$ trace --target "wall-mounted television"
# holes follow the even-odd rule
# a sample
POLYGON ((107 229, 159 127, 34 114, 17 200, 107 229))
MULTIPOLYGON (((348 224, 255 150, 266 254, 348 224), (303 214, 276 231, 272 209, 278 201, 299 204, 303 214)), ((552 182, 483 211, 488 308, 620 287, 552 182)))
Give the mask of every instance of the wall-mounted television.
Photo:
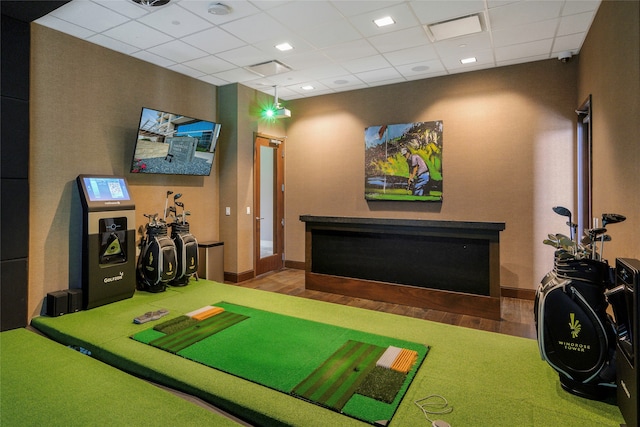
POLYGON ((143 107, 141 111, 140 118, 130 173, 161 174, 186 175, 208 176, 211 172, 220 130, 220 124, 169 112, 143 107))

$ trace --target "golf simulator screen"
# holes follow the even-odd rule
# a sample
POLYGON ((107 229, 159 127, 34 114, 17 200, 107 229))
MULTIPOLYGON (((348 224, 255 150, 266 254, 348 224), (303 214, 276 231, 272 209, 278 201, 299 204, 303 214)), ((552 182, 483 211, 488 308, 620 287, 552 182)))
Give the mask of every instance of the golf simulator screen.
POLYGON ((133 205, 129 192, 127 183, 124 177, 91 175, 80 175, 78 178, 78 184, 83 196, 83 204, 90 210, 109 210, 130 209, 133 205))

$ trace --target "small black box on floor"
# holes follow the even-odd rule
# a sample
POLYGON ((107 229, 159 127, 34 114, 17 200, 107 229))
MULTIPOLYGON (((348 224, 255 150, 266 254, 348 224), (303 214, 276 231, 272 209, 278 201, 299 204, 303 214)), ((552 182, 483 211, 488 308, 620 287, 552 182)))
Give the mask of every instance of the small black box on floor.
POLYGON ((47 293, 46 304, 46 314, 53 317, 62 315, 68 313, 68 294, 66 290, 62 291, 58 291, 47 293))
POLYGON ((82 298, 82 289, 70 289, 67 291, 68 295, 68 313, 72 313, 80 311, 82 308, 83 301, 82 298))

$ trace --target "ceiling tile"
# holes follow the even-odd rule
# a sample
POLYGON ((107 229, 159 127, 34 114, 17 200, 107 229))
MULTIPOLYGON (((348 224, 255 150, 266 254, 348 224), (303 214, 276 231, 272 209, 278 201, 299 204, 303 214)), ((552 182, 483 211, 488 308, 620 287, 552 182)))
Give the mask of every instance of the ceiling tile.
POLYGON ((382 81, 391 80, 402 79, 402 77, 395 68, 391 67, 381 69, 373 70, 355 74, 359 79, 368 84, 382 81))
POLYGON ((206 52, 203 51, 185 43, 179 40, 175 40, 146 50, 155 54, 177 62, 183 62, 206 56, 206 52))
POLYGON ((142 60, 148 62, 155 64, 162 67, 168 67, 175 64, 175 62, 168 59, 143 50, 131 54, 132 56, 142 60))
POLYGON ((282 24, 296 31, 323 26, 330 23, 344 19, 339 11, 333 7, 331 3, 324 1, 305 1, 303 2, 288 2, 280 6, 269 9, 268 13, 282 24))
POLYGON ((553 45, 553 56, 561 52, 570 51, 574 54, 578 54, 583 42, 586 35, 583 33, 574 34, 560 37, 557 37, 553 45))
POLYGON ((421 26, 420 26, 410 28, 386 34, 370 37, 369 41, 379 52, 384 53, 394 51, 400 49, 404 49, 429 44, 430 42, 425 32, 421 26))
POLYGON ((593 19, 593 13, 582 13, 580 14, 565 16, 561 18, 559 27, 556 36, 562 36, 578 33, 585 33, 590 26, 593 19))
POLYGON ((100 34, 97 34, 86 39, 88 42, 94 43, 112 50, 120 52, 129 55, 140 50, 138 48, 128 44, 100 34))
POLYGON ((212 54, 237 48, 246 45, 246 43, 219 28, 211 28, 182 38, 183 41, 195 47, 212 54))
POLYGON ((158 31, 136 21, 129 21, 129 22, 104 32, 105 35, 137 47, 141 49, 145 49, 171 41, 172 37, 158 31))
POLYGON ((441 56, 445 56, 454 54, 467 57, 472 56, 476 52, 482 50, 487 50, 492 48, 492 42, 490 34, 486 31, 481 33, 435 42, 434 46, 436 50, 441 56))
POLYGON ((362 87, 366 86, 363 82, 351 74, 341 75, 325 79, 319 81, 327 87, 335 89, 342 88, 358 86, 356 87, 362 87))
POLYGON ((192 13, 180 7, 176 4, 165 7, 139 18, 138 21, 151 27, 177 38, 198 32, 211 27, 211 23, 198 17, 192 13))
POLYGON ((337 45, 322 50, 322 52, 330 58, 336 61, 344 61, 356 58, 370 56, 379 53, 369 42, 363 39, 358 40, 337 45))
POLYGON ((600 0, 581 0, 577 1, 573 0, 568 0, 564 2, 564 6, 562 11, 562 15, 568 15, 580 13, 585 12, 593 12, 597 10, 600 4, 600 0))
POLYGON ((111 0, 99 2, 102 6, 106 7, 120 14, 132 19, 136 19, 141 17, 149 13, 151 9, 140 5, 130 0, 111 0))
POLYGON ((466 16, 485 11, 484 0, 474 0, 466 1, 462 0, 454 1, 447 0, 433 1, 414 0, 409 2, 411 7, 422 24, 431 24, 452 19, 466 16))
POLYGON ((83 27, 78 26, 67 21, 62 20, 51 15, 46 15, 33 22, 38 24, 61 32, 82 39, 88 38, 96 33, 83 27))
POLYGON ((98 4, 88 1, 74 1, 68 3, 53 11, 51 15, 84 28, 97 32, 101 32, 126 22, 128 18, 98 4))
POLYGON ((300 35, 306 39, 315 47, 321 49, 341 43, 358 40, 362 38, 361 34, 357 31, 345 20, 341 18, 341 20, 325 24, 318 27, 308 28, 304 28, 299 30, 300 35))
POLYGON ((218 53, 217 56, 237 66, 242 67, 253 65, 268 61, 273 59, 270 55, 257 49, 256 47, 247 45, 242 47, 218 53))
POLYGON ((253 15, 223 24, 221 28, 242 40, 250 44, 256 43, 268 38, 273 39, 281 37, 289 33, 285 27, 273 18, 265 14, 253 15))
POLYGON ((429 61, 426 61, 403 65, 395 68, 405 77, 413 80, 420 77, 420 76, 424 77, 435 73, 442 73, 446 71, 443 65, 440 60, 433 60, 429 61))
POLYGON ((493 30, 505 28, 516 28, 524 24, 548 20, 559 17, 564 1, 533 0, 535 1, 521 1, 512 3, 499 7, 489 9, 490 25, 493 30))
POLYGON ((494 46, 498 47, 529 42, 537 40, 553 38, 558 26, 558 19, 551 20, 530 24, 523 25, 516 27, 505 28, 500 30, 496 30, 492 31, 494 46))
POLYGON ((185 66, 181 64, 176 64, 174 65, 168 66, 167 68, 173 71, 183 74, 196 78, 203 76, 203 73, 201 72, 185 66))
POLYGON ((385 53, 384 56, 392 65, 397 66, 414 63, 421 61, 435 59, 439 57, 433 45, 429 44, 412 48, 394 51, 385 53))
POLYGON ((495 54, 497 62, 503 62, 509 60, 544 55, 550 56, 553 40, 554 39, 546 39, 532 42, 496 48, 496 52, 495 54))
POLYGON ((209 5, 212 3, 217 3, 217 1, 209 0, 190 0, 186 1, 182 1, 178 4, 183 8, 204 19, 216 25, 220 25, 232 21, 251 15, 258 14, 261 10, 248 1, 242 1, 234 0, 221 2, 231 7, 232 11, 227 15, 216 15, 208 12, 209 5))
POLYGON ((184 62, 184 65, 202 72, 206 74, 212 74, 236 68, 235 66, 225 61, 214 56, 208 56, 184 62))
POLYGON ((385 68, 389 68, 390 64, 383 55, 376 55, 368 57, 355 59, 353 60, 344 62, 342 66, 352 73, 356 73, 363 72, 369 70, 373 70, 385 68))

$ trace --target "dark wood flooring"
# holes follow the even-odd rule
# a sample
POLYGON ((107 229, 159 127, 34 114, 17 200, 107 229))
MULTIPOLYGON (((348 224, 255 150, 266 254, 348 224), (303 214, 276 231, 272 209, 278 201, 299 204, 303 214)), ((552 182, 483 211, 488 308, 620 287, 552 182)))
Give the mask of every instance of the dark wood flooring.
POLYGON ((536 337, 533 309, 534 301, 528 300, 502 297, 501 302, 501 320, 499 321, 470 316, 383 302, 369 300, 305 289, 304 282, 304 271, 296 269, 284 269, 279 271, 265 274, 253 279, 236 284, 238 286, 262 290, 333 303, 386 312, 464 327, 500 333, 527 338, 535 339, 536 337))

